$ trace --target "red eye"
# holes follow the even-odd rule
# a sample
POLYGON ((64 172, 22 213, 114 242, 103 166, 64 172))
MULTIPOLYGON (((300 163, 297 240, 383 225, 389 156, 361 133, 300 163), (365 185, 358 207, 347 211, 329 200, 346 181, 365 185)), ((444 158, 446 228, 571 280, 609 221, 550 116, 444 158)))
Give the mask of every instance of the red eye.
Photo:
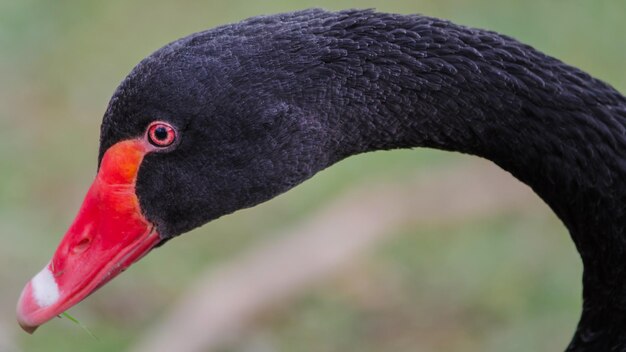
POLYGON ((176 132, 174 128, 170 125, 164 122, 153 122, 148 128, 148 138, 150 143, 158 147, 166 147, 171 145, 175 141, 176 137, 176 132))

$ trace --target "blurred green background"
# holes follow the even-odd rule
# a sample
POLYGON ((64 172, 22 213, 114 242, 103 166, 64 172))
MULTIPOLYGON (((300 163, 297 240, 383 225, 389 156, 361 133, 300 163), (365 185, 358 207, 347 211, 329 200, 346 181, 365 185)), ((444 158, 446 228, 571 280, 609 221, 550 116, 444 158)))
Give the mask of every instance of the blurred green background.
MULTIPOLYGON (((95 172, 100 119, 113 90, 137 62, 162 45, 190 33, 251 16, 314 7, 336 9, 373 7, 388 12, 426 14, 508 34, 605 80, 622 92, 626 91, 626 20, 626 2, 619 0, 476 0, 302 1, 166 1, 142 0, 78 1, 0 0, 0 335, 17 351, 121 351, 156 320, 204 267, 221 262, 256 245, 302 219, 357 183, 402 179, 408 175, 444 167, 471 157, 427 150, 385 152, 354 157, 330 168, 291 192, 268 203, 226 217, 172 241, 70 311, 100 338, 96 340, 66 320, 54 320, 31 336, 19 331, 14 319, 14 306, 23 284, 46 263, 70 223, 95 172)), ((223 351, 544 351, 563 350, 573 333, 580 312, 580 261, 564 228, 551 213, 544 209, 456 222, 437 227, 404 228, 349 267, 304 295, 264 315, 251 331, 225 347, 223 351), (254 349, 260 340, 264 349, 254 349)))

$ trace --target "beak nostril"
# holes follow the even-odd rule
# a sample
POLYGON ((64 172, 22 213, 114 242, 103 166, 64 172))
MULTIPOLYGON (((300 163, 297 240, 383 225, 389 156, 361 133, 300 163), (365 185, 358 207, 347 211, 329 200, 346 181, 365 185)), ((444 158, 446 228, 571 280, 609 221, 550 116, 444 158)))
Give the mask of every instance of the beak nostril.
POLYGON ((72 253, 75 254, 79 254, 85 251, 89 246, 91 241, 89 237, 86 237, 82 239, 72 248, 72 253))

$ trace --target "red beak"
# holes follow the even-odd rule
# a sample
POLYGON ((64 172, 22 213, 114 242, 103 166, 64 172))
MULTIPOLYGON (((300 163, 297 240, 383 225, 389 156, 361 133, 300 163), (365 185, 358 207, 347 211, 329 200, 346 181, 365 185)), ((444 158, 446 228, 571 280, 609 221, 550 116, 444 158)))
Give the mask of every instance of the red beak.
POLYGON ((24 330, 31 333, 39 326, 73 306, 119 274, 150 251, 161 240, 154 226, 146 220, 142 214, 135 191, 135 183, 138 170, 144 156, 151 148, 142 139, 121 141, 108 149, 103 158, 99 171, 85 198, 76 218, 63 238, 52 259, 23 289, 17 305, 17 320, 24 330))

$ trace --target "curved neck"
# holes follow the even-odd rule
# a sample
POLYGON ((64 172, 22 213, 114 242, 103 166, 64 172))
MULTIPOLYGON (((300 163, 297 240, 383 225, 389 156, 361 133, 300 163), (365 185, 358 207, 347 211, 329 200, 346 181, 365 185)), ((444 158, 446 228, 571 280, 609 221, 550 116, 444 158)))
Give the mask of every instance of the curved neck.
MULTIPOLYGON (((626 227, 626 185, 626 99, 611 87, 570 66, 506 37, 490 32, 467 28, 430 18, 414 17, 409 25, 402 23, 383 32, 338 31, 355 43, 367 43, 367 50, 344 41, 330 42, 324 68, 335 72, 325 74, 334 90, 330 96, 325 95, 323 106, 315 105, 315 110, 335 136, 330 138, 338 159, 352 154, 380 149, 428 147, 474 154, 491 160, 531 187, 556 213, 568 228, 584 262, 584 308, 580 326, 570 348, 574 350, 591 350, 600 346, 626 346, 620 337, 626 327, 626 244, 623 232, 626 227)), ((326 94, 314 86, 306 88, 309 94, 326 94)))

